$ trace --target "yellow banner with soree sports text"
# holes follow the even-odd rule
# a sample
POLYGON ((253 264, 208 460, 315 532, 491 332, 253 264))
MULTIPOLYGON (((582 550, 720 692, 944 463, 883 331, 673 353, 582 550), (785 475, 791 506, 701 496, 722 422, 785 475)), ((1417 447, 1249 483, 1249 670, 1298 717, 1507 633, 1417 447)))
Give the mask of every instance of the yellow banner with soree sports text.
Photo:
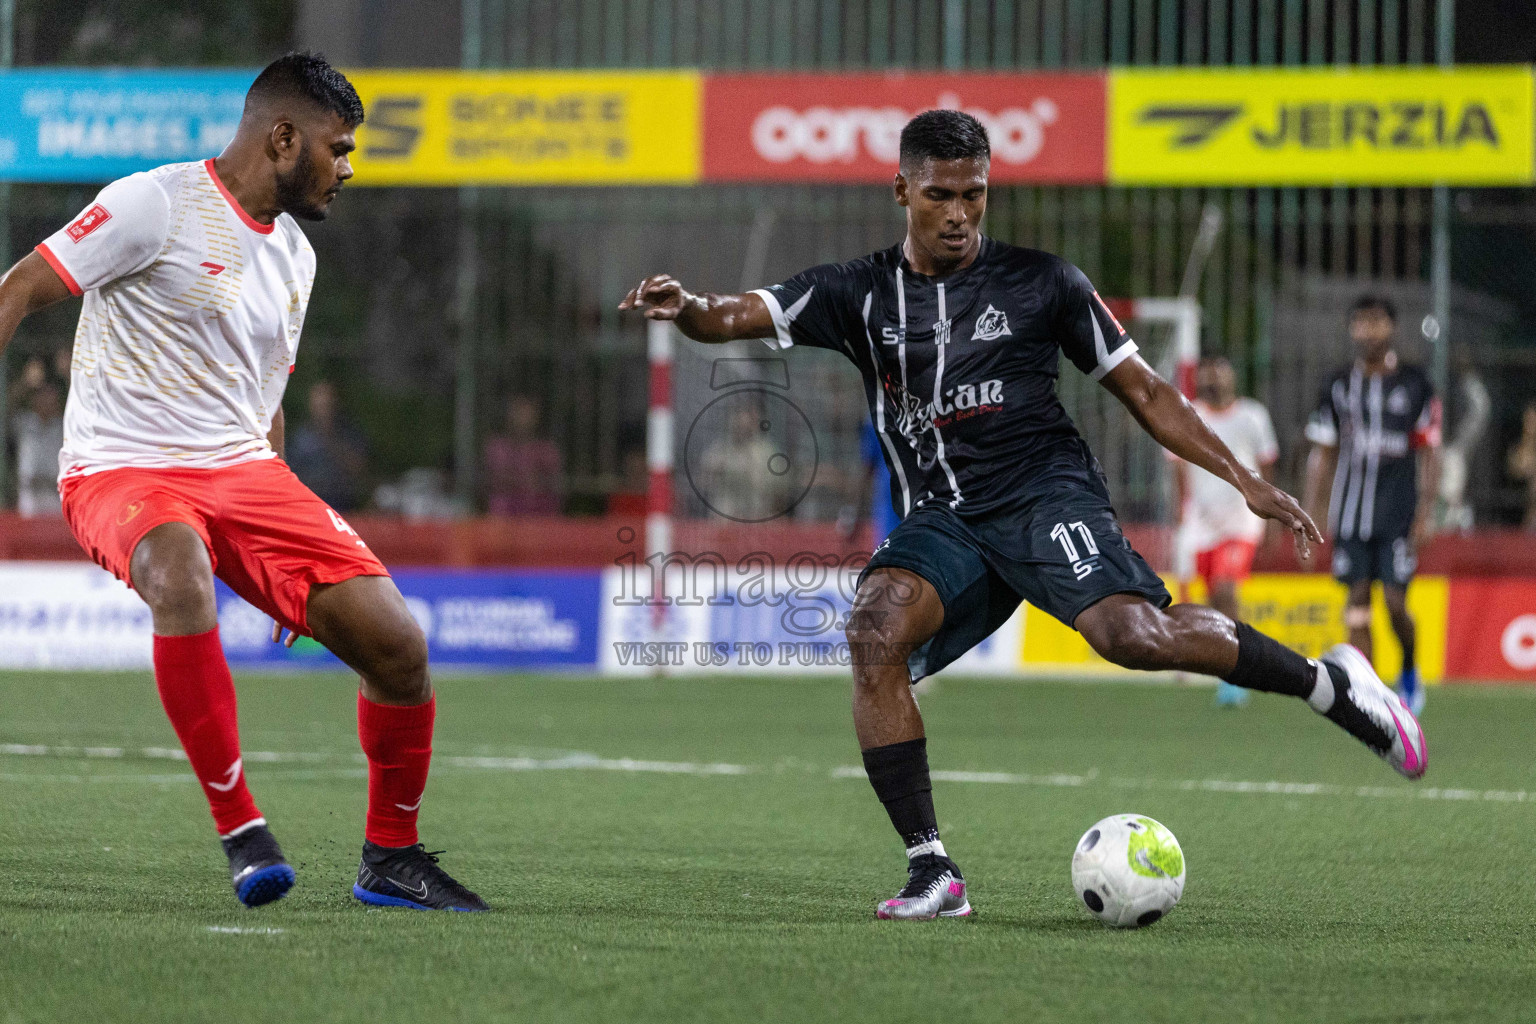
POLYGON ((659 184, 696 182, 700 173, 700 74, 690 71, 594 72, 510 72, 361 70, 347 73, 365 106, 366 122, 358 129, 354 185, 416 185, 659 184))
POLYGON ((1139 185, 1421 185, 1425 184, 1510 185, 1530 183, 1536 173, 1532 70, 1530 66, 1470 67, 1447 69, 1362 68, 1284 69, 1116 70, 1110 76, 1108 171, 1112 183, 1139 185))

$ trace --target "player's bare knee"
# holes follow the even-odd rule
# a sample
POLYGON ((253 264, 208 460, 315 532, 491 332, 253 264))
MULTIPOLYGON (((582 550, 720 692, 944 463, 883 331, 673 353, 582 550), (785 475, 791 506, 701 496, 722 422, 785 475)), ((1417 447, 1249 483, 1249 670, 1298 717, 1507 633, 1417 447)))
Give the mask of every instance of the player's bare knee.
POLYGON ((188 529, 192 544, 176 532, 159 532, 154 543, 141 543, 134 553, 131 565, 133 585, 150 608, 157 632, 175 634, 206 631, 216 625, 217 609, 211 563, 199 539, 188 529))
POLYGON ((425 700, 430 694, 430 681, 427 643, 424 634, 414 621, 407 619, 408 624, 390 631, 371 645, 364 674, 371 685, 390 699, 406 701, 413 700, 425 700))

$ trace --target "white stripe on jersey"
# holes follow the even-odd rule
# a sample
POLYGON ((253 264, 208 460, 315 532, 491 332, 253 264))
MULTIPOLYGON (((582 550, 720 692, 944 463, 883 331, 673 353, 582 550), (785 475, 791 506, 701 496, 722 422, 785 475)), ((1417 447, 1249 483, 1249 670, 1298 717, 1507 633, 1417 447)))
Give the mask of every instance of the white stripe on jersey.
POLYGON ((1380 462, 1383 398, 1381 377, 1374 375, 1370 379, 1368 394, 1368 413, 1369 417, 1365 459, 1365 469, 1359 525, 1357 535, 1361 540, 1371 540, 1373 532, 1374 505, 1380 462))
POLYGON ((937 460, 943 469, 952 491, 951 508, 956 508, 962 499, 956 477, 947 461, 942 433, 937 421, 942 393, 942 384, 946 350, 950 326, 947 316, 945 286, 942 282, 937 284, 938 321, 935 325, 934 335, 937 357, 932 394, 933 428, 937 444, 937 460))
POLYGON ((879 354, 873 338, 869 320, 872 304, 872 291, 865 296, 862 312, 871 358, 871 365, 876 368, 876 385, 872 413, 877 434, 888 454, 890 463, 894 469, 901 488, 903 505, 902 517, 911 512, 911 494, 899 454, 886 430, 884 410, 886 399, 885 391, 879 380, 879 354))

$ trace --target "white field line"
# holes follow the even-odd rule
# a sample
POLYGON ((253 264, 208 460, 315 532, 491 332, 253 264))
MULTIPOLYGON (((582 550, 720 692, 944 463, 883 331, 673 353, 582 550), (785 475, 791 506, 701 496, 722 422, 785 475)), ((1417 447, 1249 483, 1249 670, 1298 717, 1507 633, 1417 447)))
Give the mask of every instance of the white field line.
POLYGON ((210 933, 221 934, 250 935, 278 935, 285 934, 285 929, 270 927, 210 926, 206 926, 206 931, 210 933))
MULTIPOLYGON (((1517 790, 1392 786, 1347 786, 1338 784, 1214 779, 1173 780, 1100 776, 1096 769, 1083 774, 1061 773, 1031 774, 980 771, 936 770, 930 774, 934 781, 1057 788, 1104 786, 1120 789, 1265 795, 1536 804, 1536 792, 1517 790)), ((624 758, 604 758, 588 752, 565 752, 552 757, 439 755, 433 759, 433 767, 512 772, 580 770, 703 776, 737 776, 762 772, 759 766, 724 763, 679 762, 624 758)), ((181 750, 155 747, 133 748, 0 743, 0 755, 60 758, 186 760, 181 750)), ((191 774, 105 775, 7 773, 0 773, 0 782, 55 781, 98 782, 175 782, 192 780, 191 774)), ((367 763, 361 754, 345 755, 317 752, 249 751, 243 755, 249 763, 310 764, 339 761, 359 765, 367 763)), ((266 778, 312 778, 362 775, 361 768, 339 768, 264 772, 266 778)), ((829 772, 833 779, 865 779, 862 766, 839 766, 829 772)))
MULTIPOLYGON (((1536 793, 1523 790, 1485 790, 1431 787, 1347 786, 1337 784, 1228 780, 1169 780, 1102 777, 1094 770, 1084 775, 1060 774, 1035 775, 995 772, 954 771, 934 770, 930 777, 936 781, 1054 787, 1078 787, 1098 784, 1123 789, 1299 796, 1320 796, 1473 802, 1536 803, 1536 793)), ((832 778, 867 778, 861 766, 842 766, 832 770, 832 778)))
MULTIPOLYGON (((587 752, 564 752, 552 757, 513 756, 509 757, 440 755, 434 758, 433 766, 504 771, 588 770, 693 775, 742 775, 758 770, 751 766, 723 763, 678 762, 624 758, 604 758, 587 752)), ((0 755, 35 757, 114 759, 186 760, 184 752, 178 749, 155 747, 136 748, 0 743, 0 755)), ((242 756, 247 763, 317 763, 339 761, 355 764, 367 764, 363 754, 344 755, 312 752, 245 751, 242 756)), ((304 771, 278 774, 266 773, 268 777, 303 777, 304 771)), ((142 776, 99 776, 106 779, 125 778, 146 778, 142 776)), ((191 778, 187 776, 156 776, 157 779, 191 778)), ((316 775, 333 774, 320 770, 316 775)), ((69 778, 87 778, 83 776, 65 776, 69 778)))

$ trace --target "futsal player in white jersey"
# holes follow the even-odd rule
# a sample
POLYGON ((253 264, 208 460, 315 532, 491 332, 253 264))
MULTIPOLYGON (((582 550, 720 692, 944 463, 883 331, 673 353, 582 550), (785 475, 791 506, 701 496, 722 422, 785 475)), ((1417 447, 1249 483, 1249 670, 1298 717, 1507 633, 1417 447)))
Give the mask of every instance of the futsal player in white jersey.
MULTIPOLYGON (((1180 520, 1176 547, 1186 565, 1190 559, 1207 589, 1209 605, 1236 621, 1239 617, 1237 587, 1250 574, 1256 550, 1265 533, 1265 522, 1251 512, 1241 494, 1229 484, 1202 469, 1181 460, 1176 462, 1180 520)), ((1268 481, 1279 451, 1271 418, 1261 402, 1237 395, 1234 369, 1224 356, 1202 358, 1197 373, 1197 398, 1194 405, 1203 420, 1244 466, 1257 471, 1268 481)), ((1247 690, 1222 681, 1216 698, 1223 705, 1239 705, 1247 701, 1247 690)))
POLYGON ((364 111, 352 84, 316 54, 289 54, 266 67, 251 86, 235 138, 216 159, 165 166, 113 182, 79 215, 0 278, 0 352, 25 315, 74 295, 85 297, 75 343, 59 481, 65 516, 85 551, 139 593, 153 612, 155 677, 160 697, 210 805, 238 898, 249 907, 280 898, 296 878, 247 787, 239 744, 234 685, 219 641, 214 576, 275 620, 273 639, 314 636, 361 675, 357 726, 370 773, 363 857, 352 895, 367 904, 482 911, 487 905, 445 873, 417 840, 416 821, 428 773, 435 708, 425 639, 385 569, 347 523, 299 481, 283 461, 282 396, 294 361, 315 271, 315 255, 295 219, 321 220, 352 171, 349 158, 364 111))

